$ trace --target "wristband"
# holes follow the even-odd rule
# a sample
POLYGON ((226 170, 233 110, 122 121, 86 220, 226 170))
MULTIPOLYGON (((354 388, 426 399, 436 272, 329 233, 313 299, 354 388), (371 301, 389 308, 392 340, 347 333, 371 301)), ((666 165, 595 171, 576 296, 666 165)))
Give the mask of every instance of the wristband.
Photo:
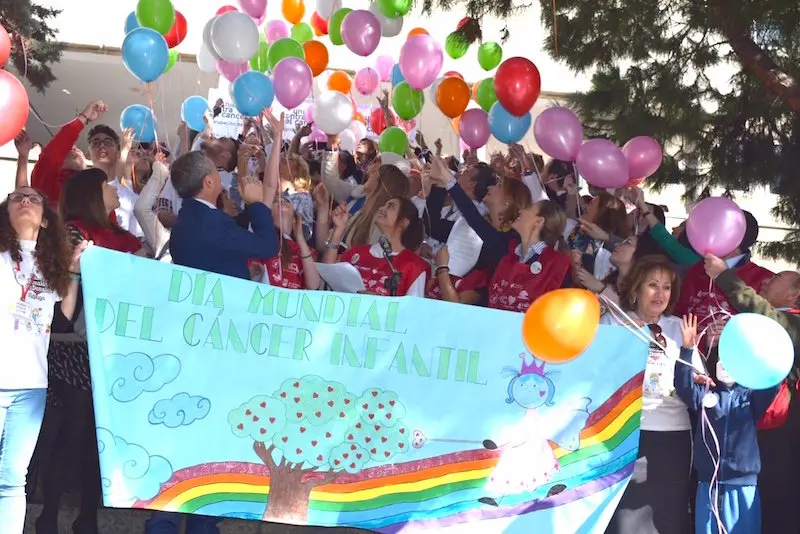
POLYGON ((341 242, 336 242, 336 243, 329 241, 327 241, 325 245, 326 249, 331 250, 336 250, 341 246, 341 242))
POLYGON ((306 255, 301 255, 301 259, 305 259, 312 258, 314 254, 310 253, 306 255))
POLYGON ((437 266, 435 271, 436 275, 438 275, 442 272, 449 272, 449 267, 447 266, 437 266))
POLYGON ((76 273, 70 272, 69 275, 70 280, 73 281, 79 282, 81 279, 81 275, 78 273, 76 273))

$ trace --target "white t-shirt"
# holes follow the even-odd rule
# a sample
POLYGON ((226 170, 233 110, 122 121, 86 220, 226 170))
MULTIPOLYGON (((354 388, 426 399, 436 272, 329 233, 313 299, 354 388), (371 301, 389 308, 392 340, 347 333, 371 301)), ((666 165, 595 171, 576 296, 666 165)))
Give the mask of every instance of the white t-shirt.
POLYGON ((54 306, 60 299, 56 293, 47 287, 33 257, 36 245, 35 241, 20 241, 22 261, 19 265, 11 259, 10 254, 6 252, 0 254, 0 339, 4 345, 0 353, 0 389, 27 389, 46 388, 48 384, 47 357, 54 306), (20 302, 23 292, 29 287, 24 301, 28 310, 19 316, 14 314, 20 302))
POLYGON ((113 186, 117 191, 119 197, 120 207, 115 210, 118 225, 123 229, 128 231, 138 238, 143 238, 144 234, 134 213, 134 208, 138 195, 115 178, 114 180, 109 182, 109 185, 113 186))
POLYGON ((157 206, 154 206, 154 211, 159 212, 165 212, 172 213, 177 215, 182 205, 182 200, 173 186, 171 179, 167 179, 164 186, 159 194, 156 202, 157 206))

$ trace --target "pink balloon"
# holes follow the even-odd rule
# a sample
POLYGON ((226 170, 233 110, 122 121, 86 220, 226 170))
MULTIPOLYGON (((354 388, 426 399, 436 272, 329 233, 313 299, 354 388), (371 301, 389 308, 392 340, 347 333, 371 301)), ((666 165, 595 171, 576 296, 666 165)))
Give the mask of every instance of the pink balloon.
POLYGON ((570 162, 575 160, 583 142, 583 130, 580 120, 572 111, 564 107, 552 107, 543 111, 536 119, 534 123, 534 137, 541 150, 555 159, 570 162))
POLYGON ((286 24, 281 20, 273 20, 268 22, 265 29, 265 33, 268 44, 272 45, 275 42, 283 38, 289 38, 289 30, 286 24))
POLYGON ((238 0, 238 3, 242 11, 255 19, 262 18, 265 14, 267 6, 267 0, 238 0))
POLYGON ((430 86, 437 78, 443 63, 443 55, 441 47, 437 41, 429 35, 418 35, 410 36, 401 48, 399 63, 402 75, 412 88, 420 90, 430 86))
POLYGON ((311 91, 313 82, 313 76, 310 68, 304 60, 294 57, 286 57, 278 62, 274 69, 272 78, 274 87, 275 95, 279 103, 288 109, 292 109, 300 105, 307 98, 311 91))
POLYGON ((311 134, 309 137, 309 141, 318 142, 327 142, 328 138, 326 134, 322 131, 314 124, 312 128, 311 134))
POLYGON ((694 250, 699 254, 704 256, 709 253, 719 257, 723 257, 729 254, 739 247, 746 233, 747 222, 743 212, 736 203, 726 197, 709 197, 699 202, 690 212, 686 224, 687 237, 694 250))
POLYGON ((462 114, 459 123, 459 137, 473 150, 477 149, 483 146, 488 142, 490 135, 490 129, 488 119, 488 113, 481 109, 469 109, 462 114))
POLYGON ((356 75, 354 80, 356 88, 361 95, 369 95, 373 93, 378 86, 379 82, 379 77, 378 72, 373 69, 367 67, 360 70, 356 75))
POLYGON ((249 63, 238 64, 232 63, 222 60, 217 60, 217 70, 222 76, 230 82, 234 81, 242 74, 250 70, 249 63))
POLYGON ((304 119, 306 123, 313 123, 314 121, 314 106, 315 105, 311 104, 305 109, 304 119))
POLYGON ((611 141, 604 139, 592 139, 585 142, 581 147, 575 161, 579 174, 591 184, 601 189, 618 188, 624 187, 628 181, 628 164, 622 151, 611 141))
POLYGON ((391 56, 386 55, 382 55, 377 58, 376 63, 376 69, 382 82, 386 82, 390 81, 391 73, 393 67, 395 63, 391 56))
POLYGON ((663 157, 662 150, 658 142, 652 138, 647 136, 638 136, 631 139, 622 147, 622 151, 625 156, 629 166, 629 180, 638 180, 648 177, 657 171, 660 166, 663 157))
POLYGON ((377 49, 381 36, 381 29, 380 24, 376 17, 369 11, 365 10, 355 10, 346 15, 341 24, 341 32, 342 38, 347 48, 357 55, 365 57, 370 55, 377 49))

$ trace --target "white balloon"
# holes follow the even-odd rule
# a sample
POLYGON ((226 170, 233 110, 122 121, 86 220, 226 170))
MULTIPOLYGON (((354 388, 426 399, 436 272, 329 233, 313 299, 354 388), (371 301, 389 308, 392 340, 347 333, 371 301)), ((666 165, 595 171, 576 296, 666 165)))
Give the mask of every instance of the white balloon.
POLYGON ((436 100, 436 93, 439 85, 442 81, 446 79, 446 77, 438 77, 433 83, 430 88, 430 96, 431 99, 435 104, 436 100))
POLYGON ((333 13, 338 10, 342 8, 342 4, 341 0, 316 0, 316 11, 323 20, 329 20, 333 13))
POLYGON ((382 36, 385 37, 395 37, 402 31, 403 25, 403 18, 401 17, 391 18, 384 15, 376 3, 372 3, 369 8, 369 11, 376 17, 380 24, 382 36))
POLYGON ((411 168, 409 162, 404 158, 396 154, 392 153, 385 152, 380 154, 381 162, 382 165, 391 165, 397 167, 404 175, 409 176, 411 168))
POLYGON ((258 51, 259 41, 259 31, 254 20, 246 14, 236 11, 231 11, 217 17, 211 28, 211 38, 213 46, 217 53, 222 59, 231 63, 240 64, 248 62, 258 51))
POLYGON ((314 79, 315 89, 314 94, 318 94, 329 90, 328 85, 329 78, 331 77, 333 71, 329 70, 325 70, 318 76, 314 79))
POLYGON ((204 28, 203 33, 203 43, 207 50, 211 54, 215 61, 221 59, 214 48, 211 36, 211 30, 214 23, 218 17, 216 16, 208 20, 204 28))
POLYGON ((367 137, 367 130, 365 125, 361 121, 357 120, 352 120, 350 127, 350 131, 355 135, 355 139, 359 141, 367 137))
POLYGON ((356 145, 357 143, 355 134, 349 129, 344 129, 339 135, 339 140, 340 148, 345 151, 350 152, 352 155, 355 151, 356 145))
POLYGON ((335 135, 340 133, 350 125, 353 117, 353 108, 351 103, 347 96, 337 91, 326 90, 317 97, 314 106, 314 117, 316 125, 320 130, 329 135, 335 135))
POLYGON ((216 60, 212 53, 203 42, 197 55, 197 64, 200 70, 206 73, 213 73, 217 72, 216 64, 216 60))

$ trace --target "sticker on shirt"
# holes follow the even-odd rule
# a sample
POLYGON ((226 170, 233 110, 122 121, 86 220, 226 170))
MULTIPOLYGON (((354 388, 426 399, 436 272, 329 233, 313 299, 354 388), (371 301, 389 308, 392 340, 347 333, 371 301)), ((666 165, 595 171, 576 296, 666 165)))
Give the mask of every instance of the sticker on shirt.
POLYGON ((721 361, 718 361, 716 365, 716 373, 718 381, 722 382, 729 386, 735 384, 735 380, 728 374, 723 365, 721 361))
POLYGON ((674 395, 674 361, 666 357, 660 348, 656 347, 650 349, 648 355, 645 372, 645 380, 643 388, 643 397, 652 399, 669 397, 674 395))
POLYGON ((530 272, 534 275, 538 275, 542 270, 542 264, 538 261, 534 261, 530 266, 530 272))
POLYGON ((350 263, 354 265, 358 263, 360 259, 360 255, 357 253, 355 253, 352 257, 350 261, 350 263))

